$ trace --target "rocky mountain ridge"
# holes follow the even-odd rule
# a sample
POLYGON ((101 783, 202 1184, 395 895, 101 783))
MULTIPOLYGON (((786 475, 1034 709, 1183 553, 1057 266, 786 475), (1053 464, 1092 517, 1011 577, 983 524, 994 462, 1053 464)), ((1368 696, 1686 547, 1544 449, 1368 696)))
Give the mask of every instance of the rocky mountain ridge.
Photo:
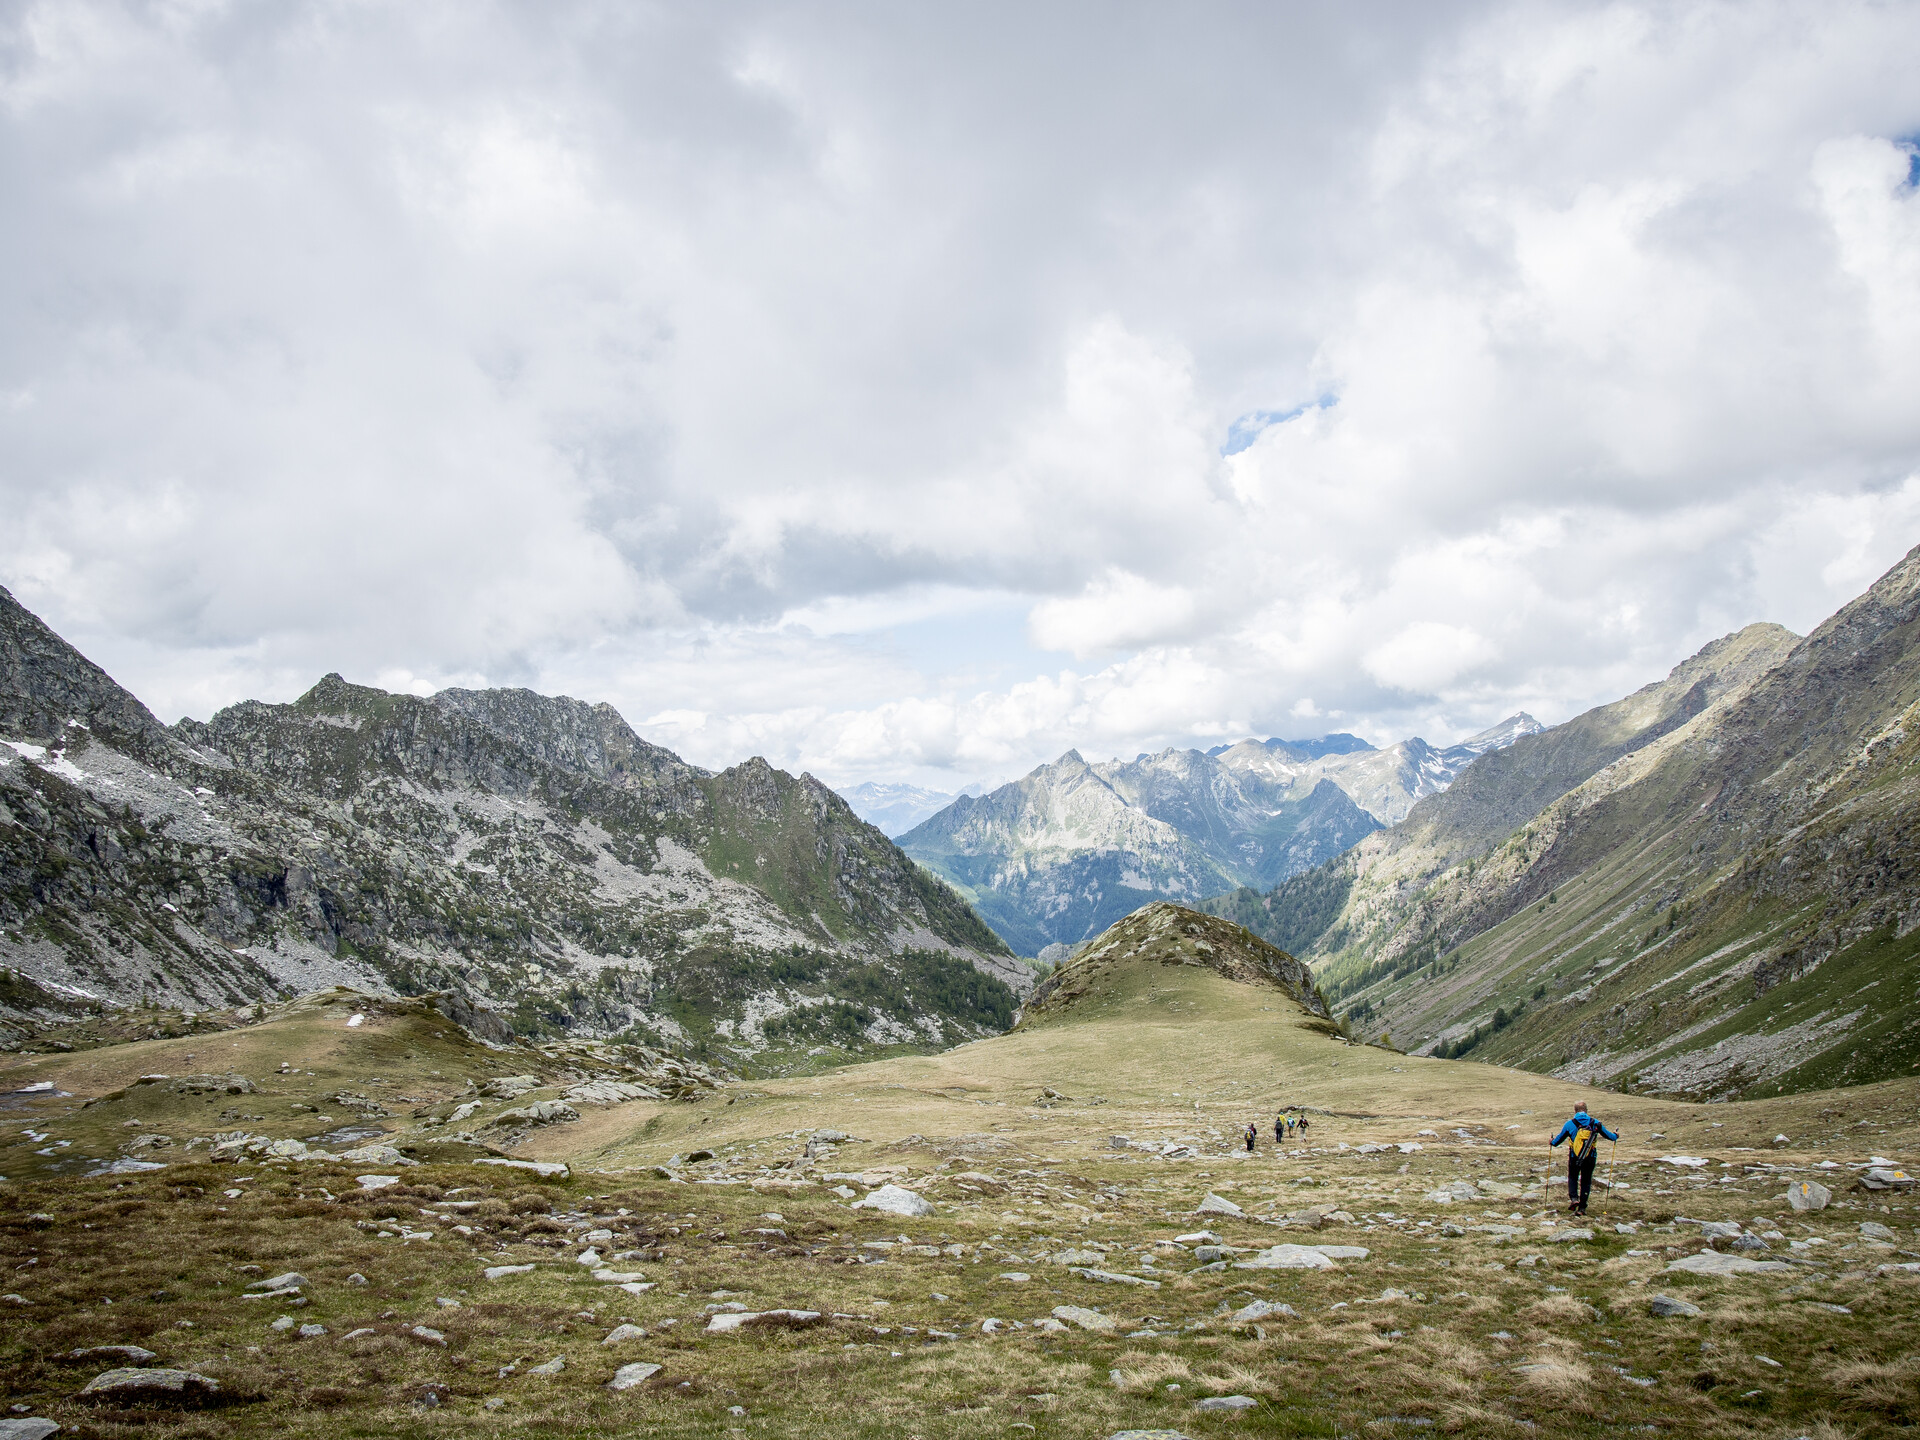
POLYGON ((326 678, 289 706, 246 702, 170 729, 0 590, 0 961, 12 973, 4 1003, 20 1015, 47 1015, 146 998, 201 1009, 343 984, 374 993, 446 992, 457 1015, 484 1033, 610 1035, 749 1058, 853 1046, 942 1044, 1003 1028, 1033 974, 953 895, 810 776, 791 777, 756 759, 714 775, 638 738, 611 708, 517 691, 448 691, 423 700, 326 678))
POLYGON ((1347 856, 1262 896, 1226 897, 1219 910, 1301 946, 1329 991, 1367 1031, 1411 1048, 1524 1065, 1584 1081, 1713 1100, 1904 1076, 1920 1066, 1920 1014, 1911 979, 1920 948, 1920 871, 1909 843, 1920 812, 1920 553, 1918 549, 1804 640, 1774 627, 1752 627, 1708 646, 1658 685, 1517 745, 1347 856))
POLYGON ((1087 763, 1076 751, 982 797, 964 797, 899 838, 905 852, 955 886, 1008 942, 1025 953, 1089 939, 1135 908, 1161 898, 1191 904, 1240 886, 1265 887, 1320 864, 1383 826, 1379 815, 1398 817, 1420 796, 1442 790, 1482 756, 1540 728, 1529 716, 1517 715, 1457 746, 1439 750, 1416 738, 1379 751, 1348 735, 1317 742, 1243 741, 1214 752, 1172 748, 1128 762, 1087 763))

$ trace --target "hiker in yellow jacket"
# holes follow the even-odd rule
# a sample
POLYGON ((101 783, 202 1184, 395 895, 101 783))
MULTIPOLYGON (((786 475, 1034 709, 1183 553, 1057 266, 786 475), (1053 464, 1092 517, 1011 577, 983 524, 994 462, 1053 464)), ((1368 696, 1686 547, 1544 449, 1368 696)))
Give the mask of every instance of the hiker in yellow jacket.
POLYGON ((1615 1142, 1619 1137, 1581 1107, 1551 1140, 1550 1147, 1558 1147, 1563 1140, 1570 1141, 1568 1164, 1569 1211, 1578 1216, 1586 1213, 1597 1157, 1599 1137, 1615 1142))

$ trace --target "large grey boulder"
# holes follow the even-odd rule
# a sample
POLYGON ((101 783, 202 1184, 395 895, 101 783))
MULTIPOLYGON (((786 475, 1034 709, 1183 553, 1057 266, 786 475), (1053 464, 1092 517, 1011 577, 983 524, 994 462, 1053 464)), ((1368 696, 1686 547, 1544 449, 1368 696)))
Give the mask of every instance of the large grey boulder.
POLYGON ((1785 1197, 1793 1210, 1798 1212, 1817 1211, 1826 1208, 1831 1199, 1831 1190, 1815 1181, 1803 1180, 1792 1183, 1785 1197))
POLYGON ((87 1362, 102 1363, 118 1362, 121 1366, 141 1366, 156 1358, 155 1352, 136 1345, 103 1345, 82 1348, 67 1352, 62 1358, 69 1361, 83 1363, 87 1362))
POLYGON ((1199 1215, 1216 1215, 1234 1218, 1244 1218, 1245 1212, 1239 1205, 1209 1191, 1192 1213, 1199 1215))
POLYGON ((1234 1268, 1247 1269, 1271 1269, 1288 1268, 1329 1270, 1337 1268, 1332 1258, 1323 1252, 1321 1248, 1289 1244, 1281 1244, 1258 1252, 1249 1259, 1234 1262, 1234 1268))
POLYGON ((1668 1271, 1713 1276, 1727 1276, 1784 1271, 1792 1268, 1782 1261, 1757 1261, 1738 1255, 1721 1253, 1709 1250, 1671 1262, 1665 1267, 1668 1271))
POLYGON ((1117 1327, 1117 1322, 1112 1318, 1093 1310, 1071 1305, 1060 1305, 1053 1308, 1051 1314, 1054 1319, 1072 1324, 1091 1333, 1113 1333, 1117 1327))
POLYGON ((901 1186, 889 1183, 873 1191, 850 1207, 856 1209, 864 1208, 911 1218, 927 1217, 935 1213, 935 1207, 922 1196, 901 1186))
POLYGON ((95 1377, 77 1395, 84 1402, 135 1405, 169 1404, 176 1405, 201 1403, 219 1394, 220 1386, 214 1380, 190 1371, 167 1368, 122 1367, 109 1370, 95 1377))
POLYGON ((660 1372, 663 1368, 660 1364, 647 1362, 636 1362, 619 1367, 605 1388, 615 1391, 622 1391, 638 1387, 660 1372))
POLYGON ((59 1424, 43 1417, 0 1418, 0 1440, 44 1440, 61 1429, 59 1424))
POLYGON ((1684 1300, 1661 1294, 1653 1297, 1649 1302, 1649 1310, 1655 1317, 1697 1317, 1703 1313, 1699 1307, 1684 1300))

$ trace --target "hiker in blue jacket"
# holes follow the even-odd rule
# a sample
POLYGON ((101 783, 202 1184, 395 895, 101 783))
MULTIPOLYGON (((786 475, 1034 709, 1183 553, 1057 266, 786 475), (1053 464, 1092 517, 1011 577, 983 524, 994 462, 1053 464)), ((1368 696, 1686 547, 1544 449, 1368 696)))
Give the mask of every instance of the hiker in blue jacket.
POLYGON ((1615 1142, 1619 1137, 1581 1107, 1551 1140, 1550 1145, 1557 1148, 1563 1141, 1570 1141, 1568 1164, 1569 1211, 1577 1216, 1586 1214, 1598 1152, 1598 1139, 1602 1137, 1615 1142))

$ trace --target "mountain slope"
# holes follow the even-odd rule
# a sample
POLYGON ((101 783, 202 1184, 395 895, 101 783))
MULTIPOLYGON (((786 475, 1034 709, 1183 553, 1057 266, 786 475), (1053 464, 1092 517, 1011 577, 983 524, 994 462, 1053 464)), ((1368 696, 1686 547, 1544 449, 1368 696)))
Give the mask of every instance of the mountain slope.
POLYGON ((1920 865, 1910 843, 1920 812, 1920 550, 1759 674, 1765 650, 1748 655, 1746 680, 1717 653, 1724 689, 1707 686, 1704 706, 1557 797, 1498 845, 1438 870, 1396 907, 1379 902, 1380 876, 1359 868, 1343 913, 1318 941, 1323 980, 1375 1031, 1385 1028, 1398 1042, 1527 1065, 1571 1078, 1713 1099, 1891 1078, 1920 1068, 1920 1008, 1912 982, 1920 945, 1920 865))
POLYGON ((0 957, 21 976, 12 1007, 45 1013, 150 996, 192 1008, 344 984, 378 992, 449 991, 451 1007, 484 1032, 623 1034, 684 1044, 718 1043, 743 1056, 834 1044, 943 1043, 1003 1026, 1031 974, 961 902, 811 777, 789 777, 756 760, 712 776, 637 738, 611 709, 519 691, 392 695, 329 676, 290 706, 246 702, 170 731, 0 591, 1 672, 17 679, 8 712, 27 735, 0 752, 0 957))
POLYGON ((1438 750, 1416 739, 1379 751, 1348 735, 1317 742, 1246 741, 1210 752, 1170 749, 1130 761, 1088 765, 1076 751, 980 798, 963 797, 899 838, 903 850, 957 887, 1001 935, 1024 953, 1089 938, 1156 897, 1190 903, 1241 886, 1264 887, 1318 865, 1404 813, 1415 797, 1441 790, 1484 755, 1540 728, 1529 716, 1519 715, 1459 745, 1438 750))

